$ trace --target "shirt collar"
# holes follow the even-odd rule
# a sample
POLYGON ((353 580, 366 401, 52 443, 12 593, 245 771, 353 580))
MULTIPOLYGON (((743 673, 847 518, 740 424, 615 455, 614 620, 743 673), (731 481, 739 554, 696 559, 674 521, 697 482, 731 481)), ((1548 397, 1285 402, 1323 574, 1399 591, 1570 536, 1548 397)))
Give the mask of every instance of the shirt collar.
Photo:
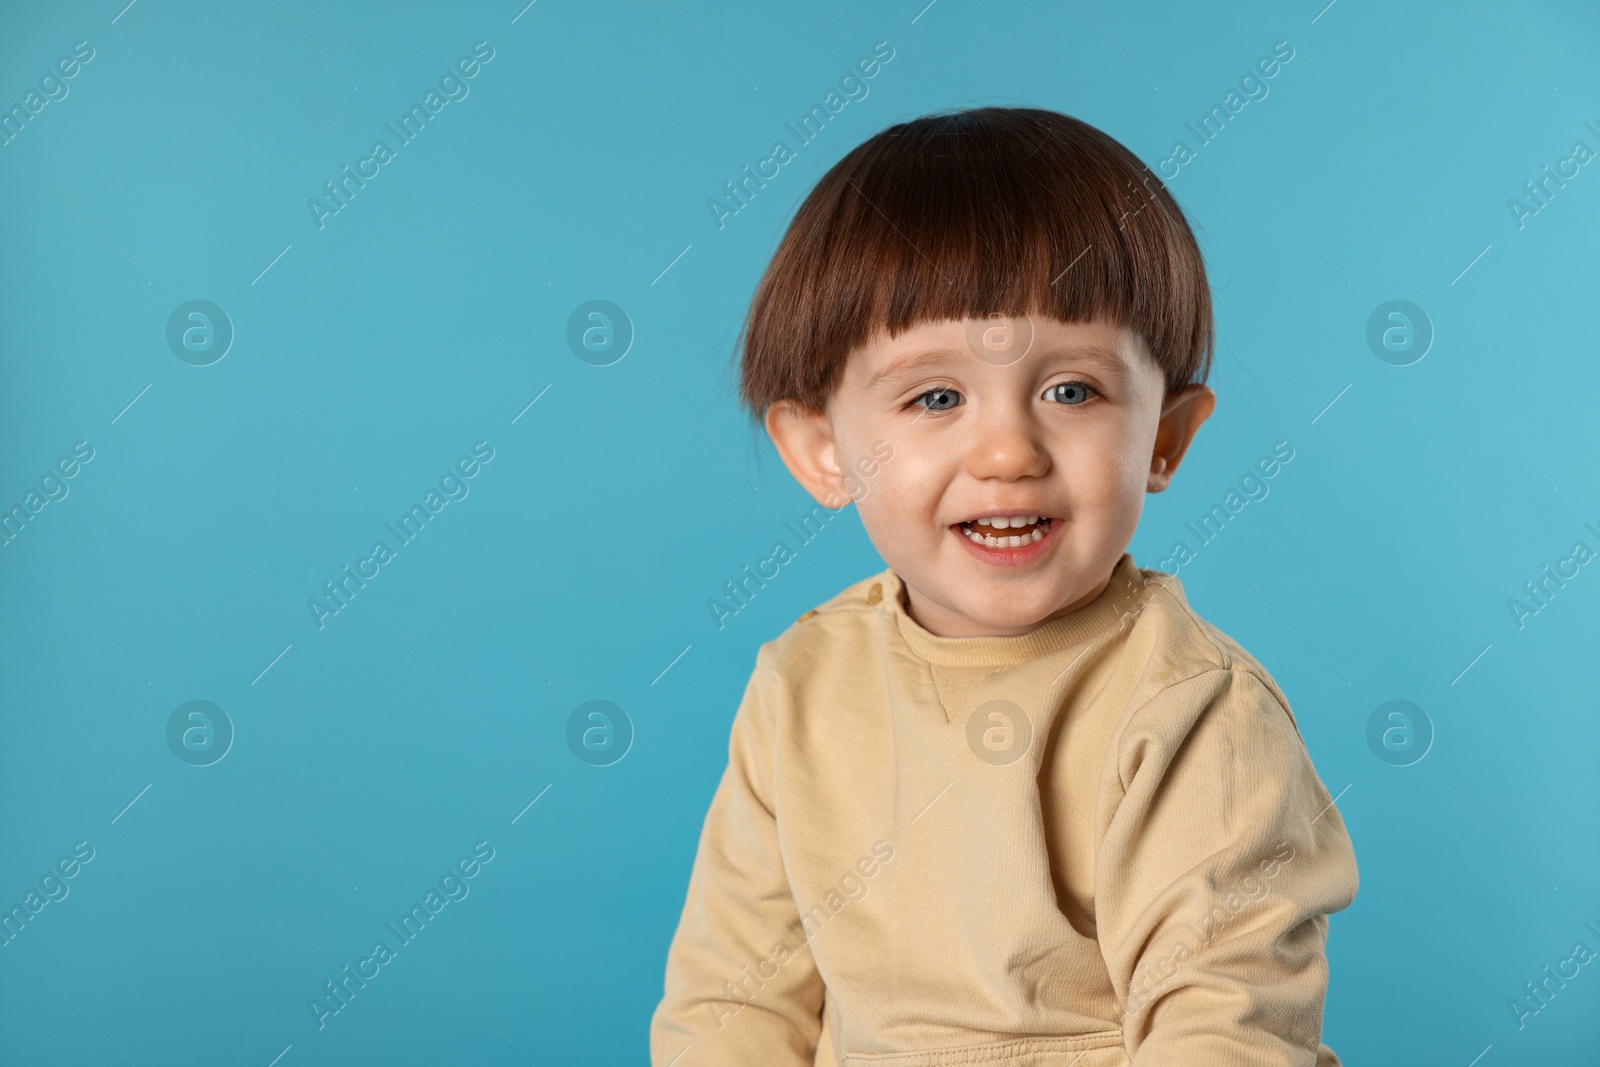
POLYGON ((902 638, 914 653, 929 662, 950 666, 1009 666, 1075 646, 1137 614, 1153 593, 1145 594, 1152 578, 1162 572, 1145 572, 1136 565, 1131 554, 1125 552, 1114 567, 1109 583, 1093 601, 1069 613, 1046 622, 1025 635, 1009 636, 948 637, 932 634, 911 617, 904 606, 905 589, 903 581, 891 568, 881 575, 883 604, 902 638))

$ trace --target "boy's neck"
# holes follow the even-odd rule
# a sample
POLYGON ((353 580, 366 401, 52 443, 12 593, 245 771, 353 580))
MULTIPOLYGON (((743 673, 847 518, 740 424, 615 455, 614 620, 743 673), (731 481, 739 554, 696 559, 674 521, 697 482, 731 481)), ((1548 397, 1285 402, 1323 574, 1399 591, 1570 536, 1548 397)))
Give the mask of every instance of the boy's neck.
POLYGON ((1112 569, 1084 596, 1017 631, 999 632, 983 627, 964 616, 955 615, 955 632, 944 632, 953 629, 949 620, 931 620, 912 602, 910 586, 901 579, 900 606, 911 619, 934 636, 959 638, 1000 636, 1007 637, 1024 636, 1053 621, 1071 614, 1094 602, 1102 595, 1110 584, 1117 568, 1114 564, 1112 569), (969 623, 967 627, 960 626, 962 622, 969 623))

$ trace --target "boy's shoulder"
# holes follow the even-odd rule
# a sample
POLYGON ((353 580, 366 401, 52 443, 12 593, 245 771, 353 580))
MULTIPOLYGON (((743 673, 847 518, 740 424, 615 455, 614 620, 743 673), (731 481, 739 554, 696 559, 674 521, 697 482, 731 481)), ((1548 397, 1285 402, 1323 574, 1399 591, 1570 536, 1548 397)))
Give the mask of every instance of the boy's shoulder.
POLYGON ((785 633, 793 632, 802 625, 819 616, 829 616, 828 622, 836 622, 839 615, 857 616, 871 612, 878 615, 892 586, 890 570, 886 568, 846 586, 832 597, 801 614, 785 633))
POLYGON ((860 648, 860 642, 873 626, 891 621, 886 597, 892 587, 891 571, 887 568, 850 584, 825 601, 804 612, 781 633, 763 645, 780 669, 794 670, 803 666, 803 662, 822 658, 841 648, 860 648))
POLYGON ((894 629, 893 610, 888 599, 894 586, 892 571, 887 568, 850 583, 826 600, 805 611, 780 633, 759 645, 756 672, 777 685, 789 703, 803 703, 809 695, 837 680, 860 676, 861 671, 876 671, 875 658, 882 654, 884 628, 894 629))
POLYGON ((1258 680, 1293 723, 1294 717, 1287 700, 1268 670, 1233 637, 1197 612, 1189 602, 1181 582, 1174 574, 1140 567, 1143 586, 1139 594, 1142 605, 1134 622, 1134 628, 1143 627, 1159 662, 1151 665, 1150 678, 1161 689, 1214 672, 1231 672, 1249 675, 1258 680))

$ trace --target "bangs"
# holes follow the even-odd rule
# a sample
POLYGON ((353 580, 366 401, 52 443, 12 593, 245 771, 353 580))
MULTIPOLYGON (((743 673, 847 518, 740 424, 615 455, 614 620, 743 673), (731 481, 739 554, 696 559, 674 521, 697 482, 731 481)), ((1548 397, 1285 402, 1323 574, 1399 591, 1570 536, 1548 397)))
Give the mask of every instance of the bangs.
POLYGON ((892 337, 923 321, 1000 315, 1049 315, 1066 322, 1105 321, 1130 328, 1144 339, 1170 391, 1206 377, 1213 333, 1203 259, 1179 208, 1154 173, 1110 136, 1067 115, 1035 109, 983 108, 922 118, 889 128, 853 150, 829 170, 802 204, 760 282, 741 336, 741 402, 759 419, 776 400, 789 399, 820 412, 836 387, 849 354, 881 331, 892 337))

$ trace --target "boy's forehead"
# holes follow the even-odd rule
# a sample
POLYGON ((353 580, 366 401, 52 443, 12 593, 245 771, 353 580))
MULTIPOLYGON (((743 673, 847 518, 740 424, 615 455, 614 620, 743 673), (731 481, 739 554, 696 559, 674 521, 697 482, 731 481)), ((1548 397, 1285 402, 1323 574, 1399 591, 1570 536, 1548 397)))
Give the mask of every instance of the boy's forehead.
POLYGON ((864 389, 887 385, 937 366, 978 361, 999 366, 1045 358, 1066 357, 1093 364, 1110 373, 1130 371, 1129 361, 1145 351, 1139 335, 1126 327, 1099 320, 1086 323, 1071 323, 1037 315, 985 319, 943 320, 918 323, 892 338, 882 329, 850 354, 853 369, 866 376, 864 389), (996 358, 991 354, 996 351, 986 331, 1008 331, 1027 335, 1026 349, 1019 355, 996 358))

